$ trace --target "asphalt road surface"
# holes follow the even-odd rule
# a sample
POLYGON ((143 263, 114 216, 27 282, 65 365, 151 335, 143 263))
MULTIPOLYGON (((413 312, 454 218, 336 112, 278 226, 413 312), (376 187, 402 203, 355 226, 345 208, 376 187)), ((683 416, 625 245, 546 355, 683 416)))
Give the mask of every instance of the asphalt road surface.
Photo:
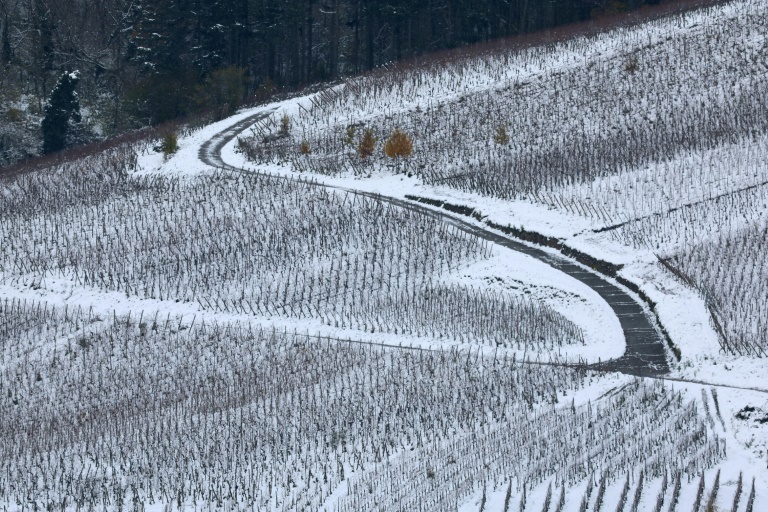
MULTIPOLYGON (((649 313, 635 297, 600 274, 593 272, 565 257, 524 243, 509 236, 472 223, 460 217, 430 208, 419 203, 346 188, 320 184, 315 185, 367 196, 427 215, 500 246, 526 254, 580 281, 594 290, 607 302, 618 318, 625 335, 626 345, 625 354, 619 358, 590 365, 592 369, 619 372, 638 376, 661 377, 669 373, 665 342, 649 313)), ((202 145, 199 151, 199 159, 212 167, 238 172, 256 173, 234 167, 223 161, 221 154, 223 147, 256 122, 272 112, 261 112, 240 121, 219 133, 202 145)))

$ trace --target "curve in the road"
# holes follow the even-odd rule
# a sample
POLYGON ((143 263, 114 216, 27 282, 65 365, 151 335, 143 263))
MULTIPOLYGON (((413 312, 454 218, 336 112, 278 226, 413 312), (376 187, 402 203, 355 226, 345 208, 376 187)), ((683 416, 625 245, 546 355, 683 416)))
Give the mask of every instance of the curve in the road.
MULTIPOLYGON (((658 377, 668 374, 667 352, 662 337, 650 316, 636 298, 622 288, 599 274, 593 272, 565 257, 534 247, 505 235, 454 216, 417 203, 391 197, 330 185, 314 183, 318 186, 367 196, 430 216, 497 245, 526 254, 580 281, 597 292, 610 306, 618 318, 625 336, 626 350, 622 357, 590 366, 596 370, 613 371, 639 376, 658 377)), ((226 164, 221 154, 224 147, 246 129, 271 112, 260 112, 239 121, 217 134, 202 145, 199 151, 200 160, 213 167, 239 172, 251 172, 226 164)))

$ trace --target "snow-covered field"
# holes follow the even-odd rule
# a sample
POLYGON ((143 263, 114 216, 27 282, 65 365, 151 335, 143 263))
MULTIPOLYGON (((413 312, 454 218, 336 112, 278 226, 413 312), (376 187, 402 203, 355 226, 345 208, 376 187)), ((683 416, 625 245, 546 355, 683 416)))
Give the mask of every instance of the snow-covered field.
POLYGON ((559 45, 438 64, 432 68, 364 77, 315 95, 246 111, 180 139, 180 150, 167 161, 147 147, 119 149, 54 171, 0 183, 0 504, 6 510, 64 509, 381 510, 469 511, 546 510, 768 510, 768 394, 766 348, 765 222, 767 182, 765 85, 768 7, 756 0, 742 0, 704 11, 559 45), (409 194, 474 207, 484 220, 533 230, 623 267, 620 273, 656 302, 656 314, 682 353, 667 381, 591 372, 562 362, 615 359, 625 351, 622 330, 612 310, 594 290, 535 259, 488 243, 438 220, 356 194, 355 190, 402 198, 409 194), (261 111, 269 116, 222 151, 226 163, 267 176, 213 169, 198 161, 200 145, 229 126, 261 111), (394 164, 380 153, 361 161, 354 148, 365 127, 382 139, 398 127, 414 137, 414 156, 394 164), (507 144, 493 141, 500 125, 507 129, 507 144), (337 187, 330 190, 305 183, 305 177, 337 187), (285 114, 290 122, 287 135, 279 135, 285 114))

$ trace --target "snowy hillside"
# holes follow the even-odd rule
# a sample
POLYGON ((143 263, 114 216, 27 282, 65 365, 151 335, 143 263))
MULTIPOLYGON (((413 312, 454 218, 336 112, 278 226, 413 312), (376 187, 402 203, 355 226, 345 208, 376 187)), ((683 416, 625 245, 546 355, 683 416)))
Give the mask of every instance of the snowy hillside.
POLYGON ((0 182, 0 506, 5 510, 134 510, 519 511, 759 511, 768 508, 768 412, 765 235, 768 204, 767 113, 768 6, 756 0, 739 0, 714 8, 546 47, 481 55, 415 69, 378 72, 315 94, 252 109, 179 138, 179 150, 167 158, 149 143, 120 146, 102 154, 0 182), (636 346, 626 316, 648 326, 646 344, 664 352, 670 371, 642 362, 622 373, 603 371, 636 346), (413 140, 413 154, 394 161, 381 148, 396 128, 413 140), (376 141, 372 155, 361 159, 360 145, 367 131, 376 141), (528 238, 503 245, 504 231, 528 238))
POLYGON ((768 35, 765 22, 768 9, 763 1, 740 1, 590 38, 578 38, 558 45, 474 57, 431 67, 357 79, 291 109, 282 109, 253 127, 254 136, 242 140, 241 149, 257 164, 289 161, 292 169, 340 177, 399 172, 417 178, 418 194, 448 199, 479 210, 497 223, 525 226, 619 264, 646 260, 653 252, 681 271, 705 297, 718 332, 718 349, 734 355, 768 356, 768 300, 761 239, 766 227, 768 95, 768 35), (365 126, 382 142, 396 128, 412 135, 415 149, 411 158, 395 164, 381 151, 361 161, 354 146, 365 126), (274 137, 285 114, 290 116, 290 136, 274 137), (731 239, 745 250, 726 251, 731 239), (297 149, 303 141, 312 150, 308 155, 297 149))

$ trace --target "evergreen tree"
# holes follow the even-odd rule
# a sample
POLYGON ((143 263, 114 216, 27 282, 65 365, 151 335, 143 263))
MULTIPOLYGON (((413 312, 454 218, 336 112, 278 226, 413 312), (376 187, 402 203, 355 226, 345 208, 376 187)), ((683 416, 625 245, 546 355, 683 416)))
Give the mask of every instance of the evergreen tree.
POLYGON ((188 37, 189 11, 185 0, 142 0, 134 5, 132 15, 134 23, 134 29, 130 38, 129 56, 146 74, 165 75, 170 75, 182 69, 189 58, 190 51, 188 37))
POLYGON ((187 0, 143 0, 136 3, 132 13, 133 25, 127 57, 137 65, 141 78, 127 93, 129 109, 141 123, 158 124, 187 114, 193 101, 194 87, 199 78, 192 65, 195 48, 190 26, 194 11, 187 0))
POLYGON ((194 43, 194 51, 193 62, 196 68, 204 75, 233 63, 233 51, 236 37, 235 30, 238 25, 237 12, 237 7, 232 0, 195 0, 192 35, 194 43))
POLYGON ((54 20, 45 0, 34 0, 31 18, 28 22, 30 24, 32 45, 31 52, 30 73, 34 79, 35 92, 41 96, 47 95, 49 74, 54 70, 54 56, 55 52, 54 33, 54 20))
POLYGON ((4 22, 2 37, 2 48, 0 54, 0 63, 4 66, 10 65, 13 59, 13 52, 10 41, 10 35, 9 20, 7 14, 6 14, 4 22))
POLYGON ((44 108, 44 118, 42 122, 43 146, 43 152, 47 154, 64 149, 67 145, 68 135, 70 131, 70 123, 81 123, 81 118, 79 101, 75 89, 79 80, 79 72, 65 72, 60 78, 53 90, 51 95, 44 108))

